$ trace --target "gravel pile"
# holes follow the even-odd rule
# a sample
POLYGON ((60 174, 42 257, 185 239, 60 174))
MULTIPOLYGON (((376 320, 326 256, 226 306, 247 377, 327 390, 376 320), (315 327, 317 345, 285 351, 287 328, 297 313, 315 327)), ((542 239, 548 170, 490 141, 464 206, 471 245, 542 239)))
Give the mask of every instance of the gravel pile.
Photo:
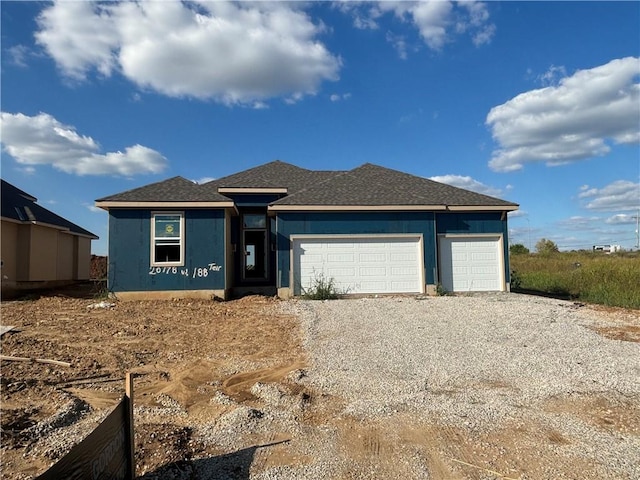
POLYGON ((516 425, 520 422, 533 420, 580 442, 567 448, 574 454, 610 466, 619 478, 640 478, 640 431, 611 433, 584 422, 544 411, 545 402, 560 398, 569 400, 604 394, 610 402, 640 405, 640 344, 606 339, 588 328, 601 321, 596 312, 571 302, 514 294, 482 294, 468 296, 423 298, 395 297, 318 302, 304 301, 287 302, 283 308, 300 315, 305 333, 305 345, 312 367, 301 381, 316 390, 345 398, 348 403, 343 413, 366 419, 382 418, 406 411, 421 420, 437 419, 439 423, 482 433, 502 424, 516 425))
MULTIPOLYGON (((438 297, 421 300, 410 298, 363 299, 328 302, 296 302, 287 305, 301 313, 306 334, 305 346, 314 366, 306 379, 318 388, 346 397, 352 402, 350 407, 361 414, 379 414, 381 409, 440 392, 455 392, 464 399, 468 385, 493 387, 502 385, 516 392, 518 400, 523 406, 556 395, 608 391, 614 391, 624 396, 637 396, 640 392, 640 360, 638 343, 610 341, 584 327, 597 321, 588 312, 569 302, 510 294, 487 294, 473 297, 438 297)), ((457 412, 446 405, 441 412, 455 420, 457 412)), ((489 411, 488 416, 477 421, 494 421, 489 411)), ((477 387, 472 395, 479 395, 477 387)))

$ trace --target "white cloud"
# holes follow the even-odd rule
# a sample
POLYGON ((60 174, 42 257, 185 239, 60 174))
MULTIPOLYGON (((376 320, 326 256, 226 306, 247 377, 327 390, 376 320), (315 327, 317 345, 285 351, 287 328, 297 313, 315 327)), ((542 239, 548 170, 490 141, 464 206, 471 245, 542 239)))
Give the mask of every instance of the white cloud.
POLYGON ((94 213, 103 213, 106 212, 102 209, 92 204, 87 203, 83 203, 83 207, 84 206, 90 211, 94 213))
POLYGON ((556 223, 563 228, 570 230, 589 231, 596 230, 601 223, 603 218, 597 217, 573 216, 566 219, 560 220, 556 223))
POLYGON ((636 219, 637 215, 620 214, 616 214, 606 219, 605 223, 614 225, 627 224, 636 224, 636 219))
POLYGON ((193 181, 197 184, 202 184, 207 183, 211 181, 215 180, 215 177, 202 177, 202 178, 193 181))
POLYGON ((502 194, 501 190, 484 184, 476 180, 469 176, 462 176, 449 174, 449 175, 429 177, 432 180, 438 182, 447 184, 486 195, 493 196, 498 196, 502 194))
POLYGON ((405 37, 402 35, 396 35, 391 32, 387 32, 386 37, 387 42, 391 44, 397 52, 399 57, 404 60, 408 59, 407 50, 408 46, 405 37))
POLYGON ((351 98, 351 93, 347 93, 343 94, 333 94, 329 97, 332 102, 337 102, 343 100, 349 100, 347 99, 351 98))
POLYGON ((105 76, 120 72, 139 87, 152 90, 171 97, 189 97, 214 100, 225 104, 262 105, 262 101, 273 97, 315 94, 324 80, 337 81, 341 60, 329 52, 317 38, 324 30, 323 26, 314 24, 309 17, 294 4, 273 2, 232 3, 226 2, 206 2, 192 3, 173 1, 143 1, 138 2, 113 3, 57 2, 43 10, 38 19, 40 30, 36 34, 37 42, 42 45, 65 75, 75 80, 83 80, 94 70, 105 76))
POLYGON ((418 28, 421 36, 427 45, 434 50, 439 50, 443 47, 447 40, 447 28, 451 22, 451 13, 453 6, 452 2, 440 1, 431 1, 429 2, 420 2, 409 8, 410 14, 413 18, 414 23, 418 28))
POLYGON ((567 77, 566 67, 562 66, 557 67, 553 65, 543 74, 538 76, 538 80, 542 85, 546 86, 553 85, 557 85, 561 79, 567 77))
POLYGON ((32 117, 20 113, 14 114, 3 112, 0 115, 1 120, 2 142, 5 151, 19 163, 26 166, 41 165, 50 165, 57 169, 71 174, 84 175, 120 175, 129 176, 137 174, 159 173, 167 167, 167 160, 159 152, 140 145, 136 145, 125 148, 124 152, 111 152, 99 154, 99 145, 90 137, 79 134, 74 127, 63 124, 50 115, 44 112, 32 117))
POLYGON ((638 114, 638 107, 640 100, 640 85, 637 80, 640 73, 640 58, 629 57, 614 60, 604 65, 591 69, 578 71, 572 76, 563 78, 557 86, 552 86, 523 93, 503 104, 491 109, 486 120, 499 147, 493 154, 489 165, 493 170, 506 172, 521 169, 525 163, 544 162, 548 165, 556 165, 607 154, 610 150, 607 141, 622 144, 632 144, 640 142, 640 118, 638 114))
POLYGON ((8 48, 7 52, 12 64, 13 64, 19 67, 27 67, 27 58, 30 54, 29 50, 26 46, 22 45, 15 45, 8 48))
POLYGON ((579 199, 589 199, 585 206, 587 209, 601 211, 616 211, 635 210, 640 208, 640 184, 625 180, 619 180, 609 184, 602 188, 591 188, 586 185, 580 188, 579 199))
MULTIPOLYGON (((495 26, 489 23, 489 13, 485 2, 472 1, 457 2, 437 0, 413 2, 408 1, 396 2, 344 2, 338 5, 340 10, 353 16, 355 27, 361 29, 377 29, 381 18, 387 14, 392 14, 402 21, 413 25, 417 30, 422 40, 431 50, 440 51, 448 43, 453 42, 456 36, 467 34, 471 36, 474 45, 479 46, 489 43, 495 34, 495 26)), ((406 58, 408 49, 406 38, 388 31, 386 38, 398 52, 401 58, 406 58)))
POLYGON ((509 211, 508 213, 508 217, 509 219, 516 218, 527 217, 529 213, 523 210, 516 210, 514 211, 509 211))

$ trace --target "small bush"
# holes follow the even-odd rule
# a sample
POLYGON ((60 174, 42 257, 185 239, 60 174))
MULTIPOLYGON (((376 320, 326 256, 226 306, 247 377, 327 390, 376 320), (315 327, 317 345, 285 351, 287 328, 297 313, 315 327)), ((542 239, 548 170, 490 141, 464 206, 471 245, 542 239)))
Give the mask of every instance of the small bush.
POLYGON ((513 289, 518 289, 522 287, 522 281, 518 273, 514 270, 513 269, 510 273, 510 288, 513 289))
POLYGON ((559 252, 558 246, 552 241, 548 239, 542 238, 537 242, 535 247, 537 252, 542 255, 551 255, 559 252))
POLYGON ((522 244, 515 244, 510 246, 510 254, 513 255, 529 254, 530 253, 529 249, 522 244))
POLYGON ((338 289, 335 284, 335 280, 333 277, 328 278, 322 273, 314 273, 314 276, 310 283, 309 287, 307 288, 302 287, 302 298, 310 300, 330 300, 339 298, 347 292, 338 289))

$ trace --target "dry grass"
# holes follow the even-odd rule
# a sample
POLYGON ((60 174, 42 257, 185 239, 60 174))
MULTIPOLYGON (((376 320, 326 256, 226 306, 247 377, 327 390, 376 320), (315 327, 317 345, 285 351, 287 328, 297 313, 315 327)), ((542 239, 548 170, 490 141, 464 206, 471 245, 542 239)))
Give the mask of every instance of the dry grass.
POLYGON ((637 253, 607 254, 587 252, 563 252, 549 255, 531 254, 515 255, 511 256, 511 267, 520 281, 520 288, 554 294, 563 295, 586 302, 628 308, 640 309, 640 257, 637 253))

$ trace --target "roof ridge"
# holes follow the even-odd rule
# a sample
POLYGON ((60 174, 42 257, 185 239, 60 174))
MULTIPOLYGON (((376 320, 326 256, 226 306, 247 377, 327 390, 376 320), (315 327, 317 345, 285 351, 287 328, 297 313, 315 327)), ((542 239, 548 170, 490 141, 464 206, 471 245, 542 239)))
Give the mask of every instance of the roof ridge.
MULTIPOLYGON (((325 172, 335 172, 335 174, 329 177, 302 189, 298 190, 291 194, 287 194, 284 198, 291 198, 303 193, 313 190, 327 182, 336 178, 349 172, 350 171, 344 171, 338 170, 334 171, 330 170, 323 171, 325 172)), ((277 204, 282 198, 272 203, 273 204, 277 204)), ((312 172, 320 172, 315 170, 309 170, 312 172)))

